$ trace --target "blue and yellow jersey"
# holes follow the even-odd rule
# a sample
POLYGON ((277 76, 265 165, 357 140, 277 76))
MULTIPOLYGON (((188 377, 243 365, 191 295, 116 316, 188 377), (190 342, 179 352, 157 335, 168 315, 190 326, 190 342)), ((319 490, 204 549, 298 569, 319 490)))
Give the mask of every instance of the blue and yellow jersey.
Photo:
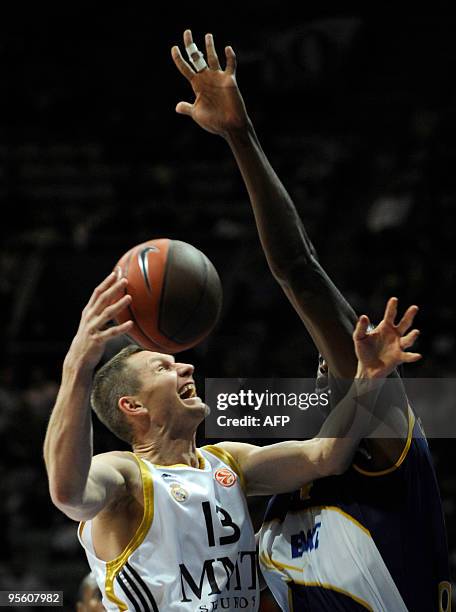
POLYGON ((265 517, 260 539, 260 563, 267 582, 283 610, 306 611, 343 611, 368 610, 395 612, 406 611, 414 612, 449 611, 451 607, 451 593, 446 532, 439 491, 427 442, 410 410, 408 437, 402 455, 392 468, 379 472, 369 472, 353 465, 344 475, 318 480, 304 490, 272 498, 265 517))

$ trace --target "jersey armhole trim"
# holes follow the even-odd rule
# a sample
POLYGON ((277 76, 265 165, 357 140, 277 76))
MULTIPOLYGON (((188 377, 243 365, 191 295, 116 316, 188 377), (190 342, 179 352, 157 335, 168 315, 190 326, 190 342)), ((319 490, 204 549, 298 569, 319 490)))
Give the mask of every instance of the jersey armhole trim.
POLYGON ((241 486, 244 491, 246 490, 245 479, 241 468, 239 464, 233 456, 233 455, 226 450, 214 445, 207 445, 201 448, 215 456, 223 462, 230 466, 233 470, 238 476, 240 481, 241 486))
POLYGON ((379 471, 368 471, 361 468, 355 464, 353 464, 353 467, 356 471, 365 476, 372 477, 381 476, 389 474, 399 468, 404 461, 407 455, 410 448, 413 436, 413 431, 415 423, 415 417, 409 405, 408 407, 408 433, 406 442, 401 454, 397 461, 389 468, 379 471))
POLYGON ((452 594, 452 586, 450 582, 446 581, 441 581, 438 585, 438 612, 451 612, 452 594))
POLYGON ((153 479, 149 470, 143 461, 133 453, 129 453, 134 457, 140 470, 143 486, 144 511, 142 520, 136 532, 122 553, 113 560, 106 563, 105 590, 107 598, 118 606, 120 611, 128 611, 128 606, 115 596, 113 584, 116 576, 132 554, 140 545, 149 531, 153 522, 154 510, 154 494, 153 479))

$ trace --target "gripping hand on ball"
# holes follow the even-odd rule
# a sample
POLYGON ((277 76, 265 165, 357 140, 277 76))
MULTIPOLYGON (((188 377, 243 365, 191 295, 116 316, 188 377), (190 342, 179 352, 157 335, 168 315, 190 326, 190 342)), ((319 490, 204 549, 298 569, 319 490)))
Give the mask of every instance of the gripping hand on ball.
MULTIPOLYGON (((236 81, 236 58, 233 49, 229 46, 225 47, 226 67, 222 70, 215 48, 212 34, 205 34, 207 66, 197 72, 183 57, 178 46, 173 46, 171 52, 175 65, 181 73, 190 83, 196 97, 193 103, 179 102, 176 107, 176 112, 190 116, 200 126, 211 133, 226 137, 231 131, 244 128, 248 121, 246 109, 236 81)), ((184 47, 188 48, 193 42, 191 30, 185 30, 184 35, 184 47)), ((199 51, 192 55, 199 56, 199 51)))
POLYGON ((126 278, 118 278, 114 271, 95 289, 88 303, 82 312, 79 328, 74 338, 67 357, 87 370, 95 367, 101 358, 107 341, 122 334, 126 333, 132 328, 133 324, 131 320, 125 322, 120 325, 115 325, 111 327, 107 327, 108 322, 112 319, 131 302, 131 295, 125 295, 126 278))

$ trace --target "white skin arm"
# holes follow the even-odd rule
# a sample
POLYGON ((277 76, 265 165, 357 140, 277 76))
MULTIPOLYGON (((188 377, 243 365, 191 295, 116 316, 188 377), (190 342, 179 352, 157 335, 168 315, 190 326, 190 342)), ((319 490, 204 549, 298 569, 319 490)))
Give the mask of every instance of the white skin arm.
POLYGON ((421 354, 409 352, 405 350, 413 345, 419 334, 418 330, 407 332, 418 309, 414 305, 407 310, 400 322, 396 326, 397 298, 391 298, 387 304, 383 320, 373 331, 368 332, 369 320, 364 314, 358 321, 353 336, 358 365, 356 377, 349 391, 327 418, 316 438, 306 441, 289 441, 262 447, 234 442, 224 442, 219 445, 234 456, 244 474, 248 495, 262 495, 282 493, 295 490, 316 479, 326 476, 343 473, 349 466, 355 449, 368 430, 378 394, 388 374, 401 363, 411 363, 421 358, 421 354))
POLYGON ((93 458, 92 425, 89 401, 93 372, 103 353, 107 341, 128 331, 133 324, 129 321, 106 329, 106 324, 131 301, 131 297, 124 294, 126 279, 117 279, 113 272, 94 291, 87 305, 83 310, 79 327, 64 361, 61 386, 50 419, 44 443, 44 456, 52 502, 73 520, 88 520, 125 492, 131 478, 135 479, 135 472, 129 460, 122 457, 121 453, 110 453, 93 458))
MULTIPOLYGON (((383 381, 368 380, 361 372, 361 378, 357 380, 347 394, 327 418, 338 419, 339 423, 349 428, 344 436, 344 429, 333 434, 341 437, 317 437, 307 441, 299 441, 293 440, 262 447, 249 444, 233 442, 224 442, 219 445, 234 456, 243 473, 247 488, 246 495, 267 495, 289 492, 300 488, 306 484, 319 478, 343 473, 349 466, 354 452, 370 422, 370 417, 383 381), (369 398, 369 404, 364 405, 365 410, 360 416, 355 399, 366 394, 369 398), (365 386, 362 392, 359 383, 362 380, 365 386)), ((333 420, 333 425, 337 422, 333 420)))

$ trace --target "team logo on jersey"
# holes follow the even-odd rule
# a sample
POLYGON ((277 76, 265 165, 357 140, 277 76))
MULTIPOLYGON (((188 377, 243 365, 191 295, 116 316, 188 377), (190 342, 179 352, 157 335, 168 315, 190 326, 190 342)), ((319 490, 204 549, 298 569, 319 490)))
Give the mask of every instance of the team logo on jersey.
POLYGON ((170 478, 177 480, 175 476, 175 475, 170 474, 166 473, 162 473, 161 476, 163 479, 170 478))
POLYGON ((321 525, 321 521, 317 521, 314 526, 305 533, 302 529, 298 534, 291 535, 291 539, 292 559, 302 557, 305 552, 311 551, 319 547, 319 533, 321 525))
POLYGON ((161 476, 170 488, 171 484, 178 485, 182 485, 182 483, 176 475, 164 473, 161 476))
POLYGON ((175 484, 170 485, 170 492, 176 501, 180 502, 184 502, 188 499, 189 495, 188 491, 183 487, 179 484, 175 483, 175 484))
POLYGON ((237 479, 236 474, 227 468, 219 468, 215 473, 215 478, 219 484, 225 487, 230 487, 234 485, 237 479))

